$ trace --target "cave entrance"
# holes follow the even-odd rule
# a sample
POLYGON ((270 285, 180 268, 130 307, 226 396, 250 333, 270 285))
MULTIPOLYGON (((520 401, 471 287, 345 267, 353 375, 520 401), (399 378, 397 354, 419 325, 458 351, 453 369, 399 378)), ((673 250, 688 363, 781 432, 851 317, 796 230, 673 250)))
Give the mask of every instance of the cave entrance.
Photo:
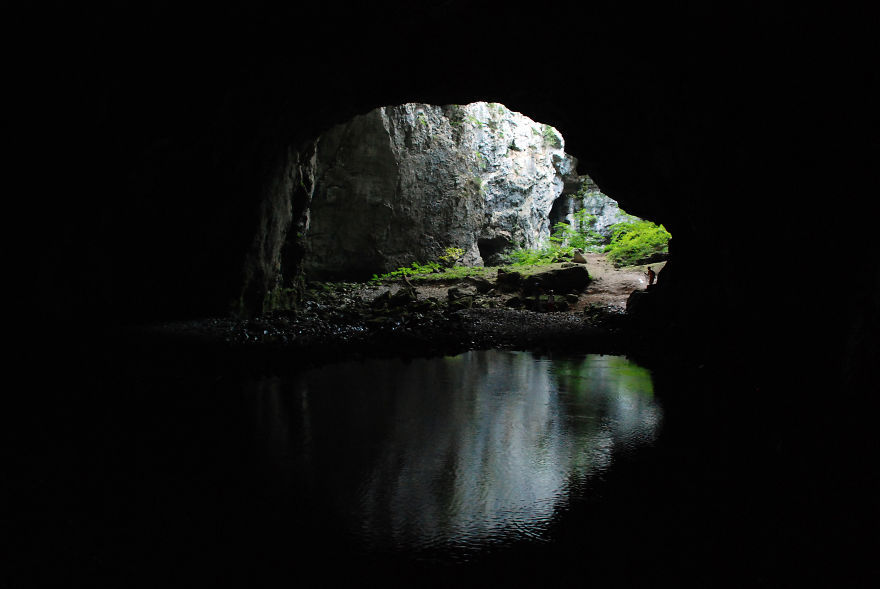
MULTIPOLYGON (((638 225, 645 222, 625 212, 586 175, 578 173, 576 159, 566 153, 564 136, 551 125, 535 121, 498 103, 478 102, 465 105, 436 105, 413 103, 378 108, 331 129, 321 136, 317 145, 315 182, 305 240, 304 270, 311 279, 361 279, 398 272, 436 271, 435 266, 493 267, 522 262, 585 263, 583 254, 598 254, 614 242, 622 224, 638 225)), ((647 264, 664 260, 665 244, 654 242, 630 248, 611 259, 615 266, 647 264)))
POLYGON ((484 265, 489 266, 499 266, 504 264, 507 260, 506 254, 510 251, 513 245, 507 237, 499 235, 491 237, 482 237, 477 239, 477 245, 479 253, 484 265))

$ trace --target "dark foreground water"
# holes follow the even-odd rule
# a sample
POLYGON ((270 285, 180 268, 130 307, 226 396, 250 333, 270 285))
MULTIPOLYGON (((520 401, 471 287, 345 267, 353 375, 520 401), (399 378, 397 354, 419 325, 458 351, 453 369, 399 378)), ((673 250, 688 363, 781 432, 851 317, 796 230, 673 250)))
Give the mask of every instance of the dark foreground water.
POLYGON ((869 547, 854 531, 866 518, 839 508, 853 502, 849 487, 828 491, 840 478, 823 475, 841 462, 834 436, 794 415, 798 397, 781 388, 768 392, 745 386, 732 372, 648 370, 622 357, 485 351, 433 359, 349 361, 307 370, 282 370, 242 356, 209 353, 199 348, 157 348, 78 357, 74 369, 31 375, 36 408, 7 436, 18 450, 6 464, 15 493, 4 505, 0 586, 285 586, 363 585, 375 581, 403 586, 481 586, 499 583, 515 586, 555 583, 602 586, 781 586, 797 579, 823 578, 837 582, 864 575, 869 547))
POLYGON ((287 477, 310 496, 304 508, 333 513, 345 526, 335 532, 347 535, 364 550, 398 550, 408 555, 454 561, 469 560, 487 549, 517 542, 552 542, 551 522, 562 515, 572 500, 588 492, 587 479, 609 468, 616 454, 653 442, 663 412, 654 399, 651 373, 619 356, 597 356, 553 360, 522 352, 480 351, 451 357, 404 362, 392 360, 347 363, 314 370, 288 384, 276 380, 254 383, 254 418, 264 435, 267 454, 279 458, 273 465, 279 478, 287 477))

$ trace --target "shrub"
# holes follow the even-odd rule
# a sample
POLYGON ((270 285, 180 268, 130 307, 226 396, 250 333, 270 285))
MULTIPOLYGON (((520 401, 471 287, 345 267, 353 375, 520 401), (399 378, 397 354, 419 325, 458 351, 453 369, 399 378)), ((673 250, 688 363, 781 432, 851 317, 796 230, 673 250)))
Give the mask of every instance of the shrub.
POLYGON ((618 223, 612 226, 612 235, 610 243, 605 247, 610 262, 616 267, 645 263, 651 256, 662 253, 668 253, 668 243, 671 236, 662 225, 657 225, 649 221, 638 220, 636 221, 618 223))
POLYGON ((438 258, 440 264, 446 267, 452 267, 462 258, 465 252, 464 248, 452 247, 447 247, 444 251, 445 253, 438 258))
POLYGON ((518 249, 511 252, 508 256, 510 264, 516 266, 530 265, 549 264, 568 260, 574 248, 570 246, 566 246, 555 243, 552 243, 540 248, 534 249, 518 249))

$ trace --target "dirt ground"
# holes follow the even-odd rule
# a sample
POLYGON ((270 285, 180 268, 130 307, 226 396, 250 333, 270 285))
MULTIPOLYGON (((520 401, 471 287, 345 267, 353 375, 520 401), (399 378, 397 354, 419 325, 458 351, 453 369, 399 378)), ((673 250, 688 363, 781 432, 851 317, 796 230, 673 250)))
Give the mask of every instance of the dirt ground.
MULTIPOLYGON (((580 296, 577 304, 573 307, 572 311, 579 312, 591 305, 600 305, 612 311, 623 312, 629 295, 635 290, 644 289, 647 284, 646 270, 650 267, 657 273, 665 266, 664 262, 618 269, 608 262, 605 254, 589 253, 584 255, 587 260, 586 266, 593 281, 580 296)), ((416 289, 420 298, 434 297, 445 301, 449 284, 417 284, 416 289)), ((374 295, 390 287, 374 288, 374 295)), ((389 289, 396 292, 401 286, 392 284, 389 289)), ((561 266, 560 263, 552 266, 561 266)))
POLYGON ((646 271, 650 266, 656 274, 665 266, 665 262, 617 269, 607 261, 605 254, 585 254, 588 271, 593 280, 579 300, 576 310, 580 310, 591 304, 599 304, 624 311, 627 299, 634 290, 646 288, 647 282, 646 271))

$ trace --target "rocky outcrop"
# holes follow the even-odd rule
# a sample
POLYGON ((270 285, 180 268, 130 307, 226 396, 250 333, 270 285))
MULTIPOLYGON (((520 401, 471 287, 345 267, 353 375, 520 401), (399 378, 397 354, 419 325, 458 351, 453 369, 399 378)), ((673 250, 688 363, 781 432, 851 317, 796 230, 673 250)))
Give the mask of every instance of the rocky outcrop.
POLYGON ((601 192, 593 180, 587 176, 580 176, 581 183, 575 193, 564 192, 554 203, 549 216, 551 225, 561 222, 577 225, 574 214, 584 209, 593 219, 592 230, 610 239, 611 228, 614 224, 632 220, 638 218, 624 212, 615 200, 601 192))
POLYGON ((274 173, 268 176, 260 187, 261 198, 254 238, 244 258, 242 269, 242 286, 239 298, 231 305, 238 315, 246 315, 257 308, 267 312, 277 307, 290 307, 295 301, 290 299, 290 287, 295 287, 304 250, 302 242, 303 232, 308 220, 308 206, 314 186, 315 160, 314 143, 298 151, 288 148, 280 164, 271 168, 274 173))
POLYGON ((524 279, 522 290, 526 295, 549 293, 579 293, 590 283, 591 279, 586 268, 579 265, 573 265, 572 267, 553 269, 530 275, 524 279))
POLYGON ((575 160, 564 152, 564 138, 551 126, 540 124, 499 104, 480 102, 462 106, 414 104, 380 108, 331 129, 318 142, 316 183, 306 232, 304 270, 312 278, 360 278, 406 265, 438 259, 447 247, 461 247, 465 252, 460 261, 465 264, 497 263, 499 254, 515 246, 536 247, 550 236, 550 210, 562 193, 580 186, 575 160))

